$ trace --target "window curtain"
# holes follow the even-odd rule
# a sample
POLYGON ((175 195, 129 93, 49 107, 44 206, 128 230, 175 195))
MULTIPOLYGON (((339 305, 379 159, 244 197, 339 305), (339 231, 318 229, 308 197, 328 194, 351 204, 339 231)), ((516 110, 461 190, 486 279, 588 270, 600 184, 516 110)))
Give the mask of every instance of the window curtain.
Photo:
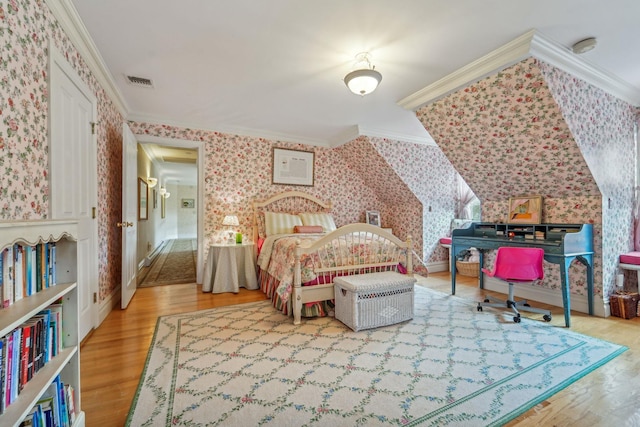
POLYGON ((455 218, 462 219, 472 219, 471 202, 477 199, 477 198, 473 192, 461 176, 458 173, 457 178, 457 184, 456 207, 455 218))

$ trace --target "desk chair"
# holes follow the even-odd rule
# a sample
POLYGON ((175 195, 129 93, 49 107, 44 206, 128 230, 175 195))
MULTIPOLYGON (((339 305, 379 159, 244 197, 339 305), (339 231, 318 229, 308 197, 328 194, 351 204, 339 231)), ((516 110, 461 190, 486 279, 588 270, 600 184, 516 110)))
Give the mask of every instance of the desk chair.
POLYGON ((519 310, 543 314, 543 319, 548 322, 551 321, 551 311, 531 307, 526 300, 515 301, 514 296, 514 284, 533 282, 544 278, 543 264, 544 250, 539 248, 505 247, 501 247, 497 251, 493 271, 483 268, 482 272, 486 274, 490 277, 494 277, 508 283, 509 287, 508 295, 508 299, 505 301, 490 296, 486 296, 484 302, 478 303, 477 310, 482 312, 484 307, 507 307, 514 312, 513 322, 520 323, 521 317, 519 310))

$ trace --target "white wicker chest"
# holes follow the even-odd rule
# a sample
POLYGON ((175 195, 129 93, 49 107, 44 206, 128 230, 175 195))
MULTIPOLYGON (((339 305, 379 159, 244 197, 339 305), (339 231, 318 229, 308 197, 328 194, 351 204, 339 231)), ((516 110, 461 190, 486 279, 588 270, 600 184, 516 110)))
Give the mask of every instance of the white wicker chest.
POLYGON ((415 278, 392 271, 387 271, 338 277, 334 280, 335 292, 335 317, 349 327, 355 331, 374 328, 402 322, 413 318, 415 278))

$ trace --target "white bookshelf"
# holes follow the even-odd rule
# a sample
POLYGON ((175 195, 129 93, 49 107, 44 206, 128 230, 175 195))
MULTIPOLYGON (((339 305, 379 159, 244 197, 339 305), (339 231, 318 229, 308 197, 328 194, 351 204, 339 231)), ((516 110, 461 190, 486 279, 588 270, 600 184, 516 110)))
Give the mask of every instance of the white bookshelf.
POLYGON ((18 426, 47 389, 55 377, 59 374, 63 383, 72 385, 75 391, 74 405, 76 413, 74 427, 84 426, 85 420, 80 404, 80 378, 79 331, 77 276, 77 225, 76 221, 41 220, 43 221, 0 221, 0 251, 16 243, 31 246, 44 242, 56 242, 56 263, 57 285, 15 302, 9 307, 0 309, 0 338, 6 335, 39 312, 61 298, 63 299, 63 322, 64 350, 42 367, 24 387, 16 400, 0 416, 0 426, 18 426))

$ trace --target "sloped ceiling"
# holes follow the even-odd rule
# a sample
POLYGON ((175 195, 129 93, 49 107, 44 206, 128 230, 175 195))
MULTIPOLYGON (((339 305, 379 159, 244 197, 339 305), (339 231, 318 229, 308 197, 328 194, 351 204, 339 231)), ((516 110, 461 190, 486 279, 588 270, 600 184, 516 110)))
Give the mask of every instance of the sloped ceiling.
POLYGON ((418 110, 417 116, 456 169, 482 201, 503 200, 515 195, 540 194, 545 197, 558 198, 600 195, 599 189, 541 73, 537 59, 530 58, 468 86, 418 110))

